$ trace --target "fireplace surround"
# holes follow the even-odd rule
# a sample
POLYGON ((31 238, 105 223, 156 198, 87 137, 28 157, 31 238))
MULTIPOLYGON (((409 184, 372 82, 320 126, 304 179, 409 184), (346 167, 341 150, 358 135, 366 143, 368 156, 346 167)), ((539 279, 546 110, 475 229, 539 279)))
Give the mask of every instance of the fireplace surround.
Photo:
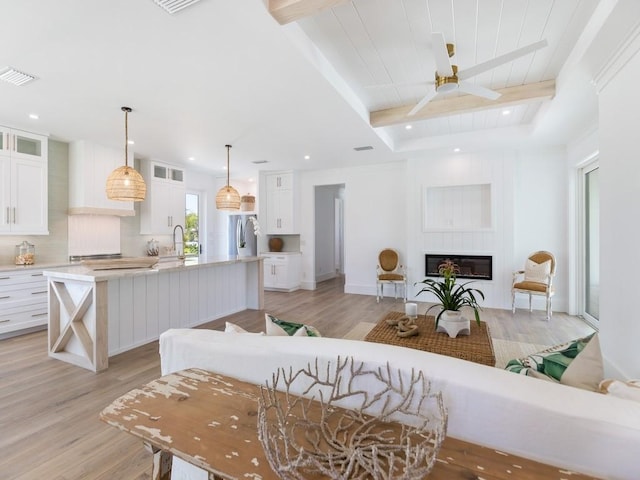
POLYGON ((486 255, 447 254, 446 254, 425 254, 425 275, 428 277, 435 277, 439 276, 437 267, 447 260, 450 260, 458 266, 460 271, 456 276, 462 279, 487 280, 492 280, 492 256, 486 255))

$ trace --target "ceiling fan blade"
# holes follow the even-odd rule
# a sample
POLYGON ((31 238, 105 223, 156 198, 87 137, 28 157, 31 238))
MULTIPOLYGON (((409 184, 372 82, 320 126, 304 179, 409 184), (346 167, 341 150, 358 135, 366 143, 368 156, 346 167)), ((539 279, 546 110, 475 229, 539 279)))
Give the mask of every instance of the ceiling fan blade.
POLYGON ((463 92, 469 94, 476 96, 482 97, 491 100, 495 100, 501 96, 499 92, 480 86, 469 83, 463 82, 458 82, 458 89, 463 92))
POLYGON ((443 33, 432 33, 432 46, 437 72, 440 76, 449 77, 453 75, 453 70, 451 66, 450 59, 443 33))
POLYGON ((434 87, 424 96, 416 106, 411 109, 411 110, 408 114, 408 116, 412 116, 419 112, 424 106, 436 96, 437 92, 434 87))
POLYGON ((459 72, 458 73, 458 77, 461 81, 468 78, 480 74, 521 57, 547 46, 547 40, 545 39, 540 41, 512 51, 503 55, 501 55, 490 60, 476 65, 459 72))

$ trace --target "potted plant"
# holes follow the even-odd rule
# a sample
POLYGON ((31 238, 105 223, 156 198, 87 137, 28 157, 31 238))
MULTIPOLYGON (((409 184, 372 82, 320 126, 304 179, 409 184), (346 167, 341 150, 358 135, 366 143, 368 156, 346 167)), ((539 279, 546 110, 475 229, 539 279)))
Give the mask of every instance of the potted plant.
MULTIPOLYGON (((456 276, 459 272, 459 266, 448 259, 438 266, 438 272, 442 279, 436 280, 427 278, 420 282, 425 285, 418 294, 425 292, 430 292, 436 296, 440 302, 428 308, 426 314, 432 309, 441 306, 441 310, 437 315, 435 319, 435 326, 437 331, 441 318, 448 322, 461 322, 461 307, 470 307, 474 312, 476 321, 480 326, 480 320, 479 313, 480 307, 477 296, 484 300, 484 296, 483 292, 475 288, 468 287, 468 284, 473 282, 456 283, 456 276)), ((454 337, 460 332, 464 332, 464 326, 458 325, 452 329, 459 329, 456 334, 452 335, 452 330, 449 326, 445 326, 442 330, 446 331, 450 336, 454 337)), ((466 323, 467 334, 469 333, 468 320, 464 319, 466 323)))

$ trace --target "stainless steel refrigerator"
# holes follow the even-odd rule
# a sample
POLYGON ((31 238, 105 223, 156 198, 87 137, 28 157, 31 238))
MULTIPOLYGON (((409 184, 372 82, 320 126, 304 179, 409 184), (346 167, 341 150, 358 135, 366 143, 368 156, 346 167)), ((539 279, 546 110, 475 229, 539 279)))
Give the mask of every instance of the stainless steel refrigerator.
POLYGON ((257 255, 257 239, 254 233, 254 227, 252 222, 247 218, 252 217, 257 219, 257 215, 253 214, 243 214, 239 215, 229 215, 228 224, 228 255, 238 255, 238 245, 240 234, 240 226, 241 224, 246 244, 246 247, 250 249, 252 257, 253 256, 257 255))

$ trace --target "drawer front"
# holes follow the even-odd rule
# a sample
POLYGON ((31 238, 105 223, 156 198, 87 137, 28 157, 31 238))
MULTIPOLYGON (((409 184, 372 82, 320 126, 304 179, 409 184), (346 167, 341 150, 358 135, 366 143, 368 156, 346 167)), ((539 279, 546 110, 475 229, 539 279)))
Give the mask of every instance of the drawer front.
POLYGON ((0 311, 4 305, 20 299, 33 299, 44 298, 46 301, 48 288, 46 281, 40 280, 36 282, 25 283, 2 287, 0 289, 0 311))
POLYGON ((0 333, 8 332, 24 328, 28 328, 33 326, 44 325, 48 323, 48 311, 47 304, 45 301, 44 304, 30 304, 4 309, 0 312, 0 333))

